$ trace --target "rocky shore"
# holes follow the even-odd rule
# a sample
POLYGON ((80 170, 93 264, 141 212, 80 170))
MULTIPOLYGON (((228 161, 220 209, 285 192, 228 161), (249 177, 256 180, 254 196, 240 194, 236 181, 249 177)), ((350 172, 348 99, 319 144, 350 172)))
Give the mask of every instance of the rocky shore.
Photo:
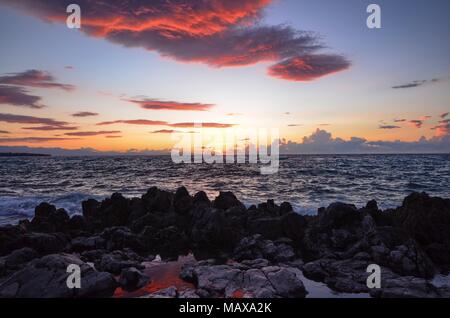
POLYGON ((223 192, 211 202, 203 191, 191 196, 183 186, 174 193, 152 187, 140 198, 128 199, 117 193, 101 202, 92 199, 82 202, 83 214, 70 217, 66 211, 46 203, 37 206, 33 220, 24 220, 15 225, 0 227, 0 297, 177 297, 181 298, 226 297, 255 297, 260 298, 283 297, 301 298, 307 296, 309 292, 304 283, 305 279, 324 283, 334 291, 341 293, 365 293, 373 297, 450 297, 450 286, 433 284, 433 277, 450 271, 450 200, 428 196, 424 193, 414 193, 406 197, 402 205, 395 209, 381 211, 373 200, 360 210, 351 204, 335 203, 318 210, 317 216, 303 216, 294 212, 290 204, 286 202, 276 205, 273 200, 247 208, 230 192, 223 192), (381 268, 381 289, 368 289, 366 282, 369 273, 365 271, 369 264, 378 264, 381 268), (81 289, 69 289, 66 284, 68 264, 75 264, 81 267, 81 289), (182 262, 176 261, 183 255, 190 255, 182 262))

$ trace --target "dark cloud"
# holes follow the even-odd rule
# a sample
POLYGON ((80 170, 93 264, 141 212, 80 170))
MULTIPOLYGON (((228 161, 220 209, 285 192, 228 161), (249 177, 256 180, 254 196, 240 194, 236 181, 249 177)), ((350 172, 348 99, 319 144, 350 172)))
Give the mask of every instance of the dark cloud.
POLYGON ((22 129, 26 130, 45 131, 66 131, 75 130, 79 129, 79 127, 73 126, 56 126, 49 125, 45 126, 27 127, 22 127, 22 129))
POLYGON ((284 154, 344 154, 359 153, 363 154, 370 153, 450 153, 450 135, 434 137, 426 140, 425 136, 414 142, 394 141, 369 141, 363 138, 353 137, 348 140, 340 138, 334 138, 328 131, 318 129, 309 136, 304 136, 302 142, 286 141, 282 141, 280 145, 280 152, 284 154))
POLYGON ((442 118, 446 118, 450 113, 448 112, 444 113, 439 116, 442 118))
POLYGON ((350 67, 350 62, 344 57, 337 55, 321 55, 318 54, 314 55, 307 55, 290 58, 283 61, 270 67, 268 71, 269 75, 282 79, 293 81, 299 81, 301 82, 310 81, 321 77, 327 75, 344 70, 350 67))
MULTIPOLYGON (((262 62, 277 63, 269 69, 269 74, 278 78, 297 81, 309 81, 328 74, 347 69, 350 62, 338 55, 324 55, 317 53, 326 46, 319 40, 319 36, 311 32, 298 31, 286 26, 266 26, 261 24, 262 12, 273 0, 241 0, 237 1, 221 0, 200 1, 196 0, 154 0, 150 2, 140 1, 131 1, 81 0, 77 2, 83 9, 82 32, 100 38, 128 47, 140 47, 181 62, 196 62, 215 67, 246 66, 262 62)), ((66 6, 72 1, 64 0, 0 0, 5 3, 48 21, 65 23, 67 17, 65 12, 66 6)))
POLYGON ((98 126, 108 125, 117 124, 123 124, 140 125, 159 126, 164 126, 168 124, 166 121, 158 121, 142 119, 138 119, 136 120, 123 120, 109 121, 97 123, 98 126))
POLYGON ((420 119, 415 119, 417 120, 410 120, 409 123, 413 125, 413 126, 417 128, 421 128, 423 126, 424 120, 420 119))
POLYGON ((139 105, 141 108, 149 110, 164 110, 187 111, 207 111, 211 109, 214 105, 213 104, 193 103, 183 103, 171 101, 163 101, 155 99, 146 99, 140 100, 130 99, 126 101, 128 101, 139 105))
POLYGON ((38 124, 48 126, 55 126, 60 127, 68 125, 69 123, 62 121, 55 120, 50 118, 46 118, 30 116, 18 115, 12 114, 0 113, 0 122, 12 123, 25 124, 38 124))
POLYGON ((394 89, 403 89, 414 88, 422 86, 427 84, 431 84, 440 82, 443 79, 436 78, 434 78, 430 80, 423 79, 425 80, 417 80, 407 83, 394 86, 391 87, 394 89))
POLYGON ((65 135, 70 136, 77 136, 81 137, 88 136, 109 135, 114 134, 118 134, 122 132, 120 131, 85 131, 83 132, 75 132, 65 133, 65 135))
POLYGON ((87 112, 83 111, 85 112, 78 112, 71 115, 74 117, 86 117, 97 116, 100 114, 93 112, 87 112))
POLYGON ((20 142, 25 143, 39 143, 43 142, 60 141, 74 140, 78 140, 80 138, 64 138, 44 137, 21 137, 17 138, 0 138, 0 143, 16 143, 20 142))
POLYGON ((395 123, 406 122, 406 119, 394 119, 394 121, 395 123))
POLYGON ((158 130, 150 132, 152 134, 166 134, 177 133, 181 133, 181 131, 174 130, 168 129, 164 129, 162 130, 158 130))
POLYGON ((380 124, 379 129, 397 129, 401 128, 400 126, 392 125, 381 125, 380 124))
POLYGON ((0 129, 0 134, 9 134, 10 132, 9 131, 1 130, 0 129))
POLYGON ((22 86, 41 88, 55 88, 62 89, 68 91, 73 90, 75 87, 72 85, 67 84, 63 84, 56 82, 54 77, 50 73, 38 70, 29 70, 19 73, 12 73, 5 76, 0 76, 0 84, 4 84, 22 86))
POLYGON ((41 101, 41 97, 33 95, 30 95, 26 89, 19 87, 12 86, 0 85, 0 104, 6 104, 15 106, 30 107, 28 108, 39 109, 45 107, 39 103, 41 101))

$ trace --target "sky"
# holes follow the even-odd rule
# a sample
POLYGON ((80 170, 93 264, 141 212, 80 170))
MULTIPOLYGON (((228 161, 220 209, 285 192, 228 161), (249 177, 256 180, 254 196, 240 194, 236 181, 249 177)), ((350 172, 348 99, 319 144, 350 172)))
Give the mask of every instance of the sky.
POLYGON ((449 114, 450 106, 450 44, 448 40, 450 2, 443 0, 424 1, 304 0, 213 0, 205 1, 183 0, 125 1, 125 5, 110 1, 0 0, 0 147, 16 146, 71 149, 90 148, 102 151, 157 150, 170 149, 173 144, 171 132, 191 132, 193 122, 202 122, 204 126, 219 130, 229 128, 279 128, 283 150, 289 152, 362 152, 371 150, 391 152, 450 152, 449 114), (76 2, 81 7, 81 29, 71 29, 66 26, 66 5, 76 2), (375 2, 381 7, 381 29, 369 29, 366 24, 368 4, 375 2))

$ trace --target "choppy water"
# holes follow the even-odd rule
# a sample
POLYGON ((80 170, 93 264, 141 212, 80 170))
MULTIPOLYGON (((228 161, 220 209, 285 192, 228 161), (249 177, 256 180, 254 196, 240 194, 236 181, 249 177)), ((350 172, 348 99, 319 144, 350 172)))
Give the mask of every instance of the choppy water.
POLYGON ((315 213, 318 207, 325 206, 334 201, 350 202, 362 207, 369 199, 376 199, 383 208, 399 206, 406 195, 414 191, 424 191, 436 196, 450 198, 450 155, 300 155, 280 157, 280 169, 276 175, 261 175, 259 167, 255 165, 241 164, 210 165, 206 164, 173 164, 169 157, 20 157, 0 158, 0 223, 12 223, 22 218, 32 216, 36 205, 44 200, 66 209, 71 214, 81 212, 81 201, 91 197, 99 199, 109 196, 114 192, 120 192, 126 196, 141 196, 150 186, 156 186, 166 189, 173 190, 184 184, 192 194, 203 189, 212 199, 221 190, 233 191, 245 204, 260 203, 272 197, 277 202, 290 201, 299 213, 315 213))

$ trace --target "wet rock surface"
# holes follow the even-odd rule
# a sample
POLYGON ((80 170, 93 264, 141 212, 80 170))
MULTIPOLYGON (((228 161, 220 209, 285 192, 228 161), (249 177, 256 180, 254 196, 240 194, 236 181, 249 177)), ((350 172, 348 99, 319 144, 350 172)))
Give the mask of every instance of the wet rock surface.
POLYGON ((187 282, 192 283, 195 288, 181 289, 175 286, 146 293, 151 297, 304 297, 308 295, 303 279, 322 282, 335 291, 349 293, 369 293, 374 297, 447 297, 450 286, 435 286, 430 281, 436 274, 445 273, 450 267, 450 200, 431 197, 424 193, 414 193, 406 197, 400 208, 381 211, 375 201, 369 201, 365 207, 358 208, 353 205, 338 202, 318 210, 317 216, 303 216, 294 212, 291 205, 285 201, 278 206, 273 200, 246 208, 231 192, 221 192, 217 198, 211 201, 203 191, 192 195, 182 186, 174 193, 152 187, 141 198, 126 198, 117 193, 101 202, 92 199, 82 202, 83 215, 69 217, 66 211, 46 203, 39 204, 32 221, 24 220, 17 225, 0 227, 0 297, 109 297, 117 286, 130 290, 144 290, 154 277, 145 276, 146 263, 158 255, 165 261, 175 260, 181 255, 192 253, 194 261, 184 265, 176 275, 187 282), (68 289, 64 283, 68 275, 64 266, 72 262, 81 265, 85 288, 77 291, 68 289), (381 289, 369 290, 366 283, 368 275, 367 268, 369 264, 378 264, 382 270, 381 289))

